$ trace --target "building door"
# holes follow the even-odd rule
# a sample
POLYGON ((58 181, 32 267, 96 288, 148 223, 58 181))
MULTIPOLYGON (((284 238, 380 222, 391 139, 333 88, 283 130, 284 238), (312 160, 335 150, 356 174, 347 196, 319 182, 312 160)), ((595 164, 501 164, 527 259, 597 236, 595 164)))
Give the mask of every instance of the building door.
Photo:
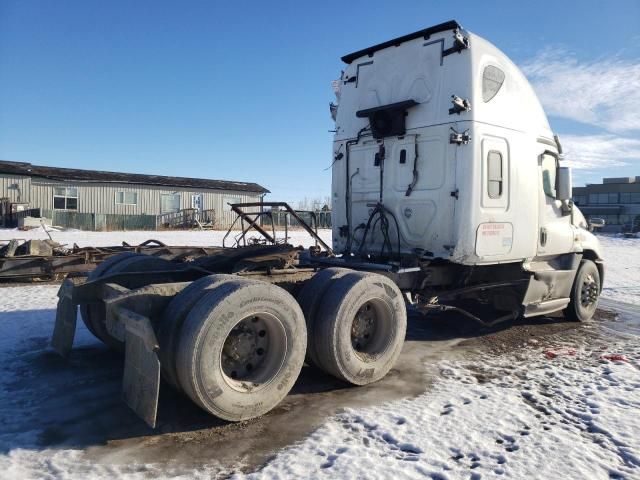
POLYGON ((191 201, 191 207, 199 212, 201 212, 203 208, 203 198, 202 194, 198 193, 199 194, 192 194, 191 201))
POLYGON ((200 218, 203 208, 203 195, 199 193, 196 193, 191 195, 191 208, 195 210, 195 214, 198 219, 200 218))

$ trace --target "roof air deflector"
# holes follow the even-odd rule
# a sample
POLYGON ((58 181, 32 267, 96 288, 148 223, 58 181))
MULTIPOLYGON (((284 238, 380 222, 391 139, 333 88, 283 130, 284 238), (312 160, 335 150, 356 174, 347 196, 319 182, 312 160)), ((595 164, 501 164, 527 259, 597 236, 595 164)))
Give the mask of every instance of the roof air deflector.
POLYGON ((393 46, 397 46, 404 42, 422 37, 426 39, 430 37, 431 35, 445 31, 459 29, 461 28, 457 21, 451 20, 407 35, 406 35, 375 45, 346 55, 342 57, 342 61, 348 64, 352 63, 356 59, 367 55, 371 56, 378 51, 393 46))

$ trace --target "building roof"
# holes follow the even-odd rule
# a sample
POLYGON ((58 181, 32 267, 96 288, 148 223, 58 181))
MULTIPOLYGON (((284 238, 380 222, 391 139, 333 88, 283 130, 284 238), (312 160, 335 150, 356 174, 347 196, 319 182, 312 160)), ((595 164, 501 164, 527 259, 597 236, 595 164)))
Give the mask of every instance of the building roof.
POLYGON ((603 178, 603 184, 627 184, 640 183, 640 176, 637 176, 633 177, 619 177, 607 178, 603 178))
POLYGON ((584 195, 594 193, 640 193, 640 176, 635 176, 633 177, 608 177, 603 179, 602 183, 589 183, 582 187, 573 187, 574 194, 584 195))
POLYGON ((270 193, 267 189, 256 183, 238 182, 233 181, 153 175, 128 173, 39 166, 26 163, 0 160, 0 173, 37 177, 60 181, 92 183, 120 183, 185 188, 208 189, 237 191, 261 193, 270 193))

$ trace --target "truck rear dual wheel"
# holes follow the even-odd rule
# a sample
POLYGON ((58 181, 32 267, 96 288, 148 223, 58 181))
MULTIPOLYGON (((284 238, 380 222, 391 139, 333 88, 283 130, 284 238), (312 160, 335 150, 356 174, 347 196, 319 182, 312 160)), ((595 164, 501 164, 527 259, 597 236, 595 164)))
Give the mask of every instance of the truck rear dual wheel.
POLYGON ((176 367, 175 353, 178 347, 182 326, 188 314, 198 301, 209 292, 228 280, 242 280, 242 278, 234 275, 224 274, 214 274, 199 279, 191 283, 174 297, 164 310, 157 329, 157 338, 160 346, 159 355, 163 377, 175 390, 182 391, 178 378, 176 367))
POLYGON ((568 320, 573 321, 585 322, 590 321, 595 313, 601 288, 600 274, 595 263, 590 260, 582 260, 573 283, 570 303, 564 311, 565 316, 568 320))
MULTIPOLYGON (((161 270, 169 265, 169 261, 158 257, 130 252, 124 252, 114 256, 102 262, 90 273, 87 280, 92 281, 112 274, 136 271, 146 271, 161 270)), ((85 304, 80 306, 80 310, 83 321, 91 333, 112 349, 119 351, 124 351, 124 343, 111 335, 108 331, 106 324, 106 311, 104 303, 99 303, 85 304)))
POLYGON ((181 326, 175 352, 175 373, 180 387, 191 399, 209 413, 228 421, 246 420, 265 414, 276 406, 289 392, 298 377, 304 361, 306 346, 306 327, 303 314, 296 300, 282 288, 263 282, 235 277, 221 282, 204 293, 190 310, 181 326))
POLYGON ((297 297, 299 303, 304 315, 307 327, 307 334, 308 338, 307 345, 306 362, 310 365, 320 368, 320 363, 317 358, 315 337, 316 339, 317 334, 315 326, 318 314, 324 295, 330 286, 339 278, 350 273, 359 273, 349 269, 333 267, 321 270, 314 275, 302 288, 297 297))
POLYGON ((314 335, 308 339, 313 342, 318 366, 335 377, 356 385, 365 385, 379 380, 385 376, 395 364, 403 345, 406 333, 407 317, 403 295, 393 281, 379 274, 352 272, 337 278, 324 293, 314 326, 314 335))

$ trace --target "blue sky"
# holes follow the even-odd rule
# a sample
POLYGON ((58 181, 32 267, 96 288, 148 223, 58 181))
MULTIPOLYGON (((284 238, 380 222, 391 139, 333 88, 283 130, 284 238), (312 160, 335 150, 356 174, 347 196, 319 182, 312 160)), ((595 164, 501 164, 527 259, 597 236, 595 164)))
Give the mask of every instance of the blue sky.
POLYGON ((261 2, 68 0, 64 1, 4 0, 0 2, 0 158, 46 165, 260 182, 274 193, 270 197, 294 202, 304 197, 324 197, 330 194, 331 123, 327 103, 334 98, 329 83, 339 75, 343 54, 453 18, 498 46, 526 71, 549 113, 552 126, 561 136, 574 171, 574 184, 597 181, 603 176, 640 175, 640 2, 634 1, 443 2, 439 1, 261 2))

